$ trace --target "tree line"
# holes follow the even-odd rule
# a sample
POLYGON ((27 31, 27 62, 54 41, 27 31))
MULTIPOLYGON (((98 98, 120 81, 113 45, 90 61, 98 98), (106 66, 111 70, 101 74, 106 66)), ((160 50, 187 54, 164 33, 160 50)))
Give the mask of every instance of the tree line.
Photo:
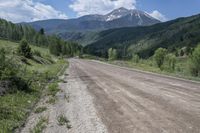
POLYGON ((77 43, 72 42, 68 42, 61 39, 55 35, 45 35, 45 33, 44 29, 40 29, 40 31, 38 31, 34 30, 31 26, 27 25, 18 24, 14 24, 3 19, 0 19, 0 38, 12 41, 16 41, 18 42, 22 40, 24 40, 28 42, 30 44, 42 47, 48 47, 50 51, 50 53, 55 55, 58 56, 62 55, 64 56, 68 56, 68 57, 77 55, 81 53, 82 46, 77 43))
MULTIPOLYGON (((165 70, 166 71, 173 72, 177 71, 175 69, 177 64, 179 63, 178 60, 180 58, 186 59, 184 60, 188 62, 188 68, 191 75, 195 77, 200 77, 200 44, 195 48, 184 47, 181 49, 177 50, 177 52, 173 53, 168 50, 168 49, 163 48, 159 48, 154 51, 154 55, 150 57, 147 59, 142 59, 138 54, 134 53, 133 52, 131 60, 135 63, 141 63, 139 62, 143 60, 148 61, 154 63, 161 71, 165 70)), ((116 50, 118 49, 110 48, 107 53, 108 53, 108 60, 111 61, 116 60, 120 60, 121 58, 119 57, 120 51, 116 50)), ((186 69, 186 66, 185 67, 186 69)))

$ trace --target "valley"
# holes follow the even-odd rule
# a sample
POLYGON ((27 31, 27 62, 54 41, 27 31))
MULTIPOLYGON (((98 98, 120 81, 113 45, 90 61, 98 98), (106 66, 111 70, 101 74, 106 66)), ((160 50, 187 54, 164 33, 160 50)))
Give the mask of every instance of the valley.
MULTIPOLYGON (((157 10, 143 10, 142 5, 133 5, 139 2, 132 0, 89 1, 95 5, 87 5, 88 2, 81 0, 67 1, 68 9, 57 10, 61 7, 57 1, 52 5, 46 4, 51 1, 42 1, 27 0, 19 4, 20 0, 17 0, 13 3, 1 1, 0 8, 0 50, 0 133, 104 133, 200 133, 200 127, 200 15, 195 12, 186 13, 182 12, 170 13, 176 16, 169 19, 163 14, 157 10), (13 6, 4 12, 2 6, 10 7, 11 4, 13 6), (63 11, 70 13, 67 16, 63 11), (57 9, 52 6, 59 6, 57 9), (104 6, 103 10, 99 7, 104 6)), ((167 8, 167 12, 172 11, 167 8)))

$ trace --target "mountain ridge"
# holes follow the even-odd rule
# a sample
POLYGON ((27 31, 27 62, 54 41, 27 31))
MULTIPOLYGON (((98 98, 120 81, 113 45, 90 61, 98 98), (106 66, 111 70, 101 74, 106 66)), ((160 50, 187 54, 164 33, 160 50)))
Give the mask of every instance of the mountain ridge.
POLYGON ((104 15, 94 14, 90 15, 86 15, 78 18, 69 19, 61 20, 63 19, 58 19, 42 20, 28 23, 24 23, 32 26, 37 30, 44 28, 48 35, 49 34, 55 34, 67 32, 77 32, 94 31, 110 29, 115 28, 126 27, 145 26, 152 25, 158 23, 160 23, 160 21, 152 17, 146 13, 142 11, 138 10, 131 10, 121 7, 123 8, 116 9, 109 13, 104 15))
MULTIPOLYGON (((128 56, 134 53, 139 55, 140 57, 147 58, 153 55, 155 50, 160 47, 166 48, 170 50, 172 52, 176 52, 176 50, 184 47, 188 47, 193 48, 199 43, 200 43, 200 14, 192 16, 188 17, 184 17, 169 21, 168 22, 160 23, 151 26, 129 27, 119 28, 115 29, 111 29, 99 32, 99 33, 95 35, 98 36, 95 40, 91 41, 93 43, 91 43, 85 47, 85 51, 86 51, 90 54, 96 55, 99 56, 107 56, 107 52, 109 48, 113 48, 117 49, 119 53, 123 53, 122 50, 126 50, 126 56, 128 56)), ((120 57, 125 56, 125 55, 119 55, 120 57)))

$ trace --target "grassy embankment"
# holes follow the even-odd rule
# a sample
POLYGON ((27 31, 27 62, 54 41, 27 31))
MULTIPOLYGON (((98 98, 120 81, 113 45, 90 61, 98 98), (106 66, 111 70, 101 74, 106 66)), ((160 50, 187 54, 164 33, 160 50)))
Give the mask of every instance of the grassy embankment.
POLYGON ((34 106, 40 98, 45 89, 45 87, 48 83, 56 80, 59 75, 57 74, 61 74, 68 65, 69 64, 65 61, 49 54, 49 52, 47 48, 42 48, 34 46, 31 46, 33 52, 36 51, 42 54, 39 56, 34 55, 33 59, 24 59, 24 57, 22 57, 16 54, 16 50, 18 46, 18 43, 7 41, 0 40, 0 49, 4 48, 6 52, 6 57, 10 59, 13 62, 20 65, 21 78, 22 76, 25 81, 30 81, 29 84, 29 89, 25 91, 23 90, 18 90, 10 91, 1 96, 0 97, 0 132, 7 133, 12 132, 17 128, 23 125, 30 112, 34 106))
POLYGON ((175 77, 187 79, 191 80, 200 81, 200 78, 196 77, 193 77, 190 73, 189 68, 188 57, 185 57, 181 58, 177 58, 177 61, 175 66, 175 70, 168 70, 166 69, 162 70, 156 66, 155 61, 154 63, 153 59, 144 60, 140 60, 139 63, 135 63, 135 62, 128 60, 130 61, 105 61, 108 63, 124 67, 132 68, 144 71, 146 71, 161 74, 175 77))

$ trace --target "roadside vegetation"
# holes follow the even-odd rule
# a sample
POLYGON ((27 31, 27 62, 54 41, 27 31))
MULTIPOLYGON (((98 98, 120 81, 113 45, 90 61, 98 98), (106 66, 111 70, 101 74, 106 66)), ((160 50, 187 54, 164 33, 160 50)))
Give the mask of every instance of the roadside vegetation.
POLYGON ((48 95, 53 96, 51 97, 55 97, 56 94, 58 94, 56 93, 60 91, 59 87, 57 82, 53 83, 50 83, 48 86, 48 95))
POLYGON ((37 108, 36 108, 34 112, 37 113, 41 113, 47 110, 47 107, 39 107, 37 108))
POLYGON ((121 59, 117 58, 116 59, 117 55, 110 54, 111 53, 111 49, 108 50, 108 62, 114 64, 127 67, 131 67, 143 70, 148 71, 165 74, 190 79, 199 80, 200 78, 200 44, 195 47, 196 48, 188 47, 184 47, 180 49, 179 50, 178 48, 176 52, 171 52, 164 48, 159 48, 155 50, 154 55, 148 58, 141 58, 138 54, 134 53, 132 54, 131 58, 127 59, 121 59))
POLYGON ((42 117, 41 117, 38 122, 33 129, 30 130, 30 133, 42 133, 43 131, 46 127, 48 123, 48 118, 42 117))
POLYGON ((58 125, 61 126, 65 126, 69 129, 73 127, 70 125, 70 121, 62 114, 57 117, 58 125))
POLYGON ((119 52, 121 51, 117 51, 117 49, 111 48, 107 51, 108 58, 103 58, 90 55, 83 55, 82 58, 87 59, 98 60, 121 66, 139 69, 141 70, 164 74, 192 80, 200 80, 200 44, 197 44, 194 48, 189 46, 178 49, 174 52, 172 52, 165 48, 159 48, 155 50, 153 56, 151 56, 147 58, 143 58, 138 55, 140 54, 134 53, 129 53, 129 57, 125 56, 125 58, 120 58, 119 54, 120 55, 124 54, 119 52))
MULTIPOLYGON (((43 48, 31 45, 30 45, 24 40, 19 43, 20 44, 8 41, 4 41, 0 40, 0 90, 0 132, 13 132, 17 128, 23 125, 24 121, 28 116, 31 110, 40 98, 41 95, 44 90, 46 85, 53 80, 56 81, 58 76, 59 72, 63 70, 63 67, 67 68, 67 62, 62 59, 52 55, 49 53, 48 49, 43 48)), ((53 85, 56 83, 51 83, 49 89, 53 96, 58 91, 53 87, 58 85, 53 85)), ((44 108, 39 108, 34 111, 37 113, 39 113, 45 110, 45 106, 44 108)))
MULTIPOLYGON (((40 29, 39 31, 35 31, 32 27, 24 25, 17 25, 2 19, 0 19, 0 63, 0 119, 0 132, 6 133, 13 132, 18 128, 22 126, 31 111, 39 100, 43 93, 43 92, 47 90, 50 95, 52 95, 52 99, 48 99, 50 103, 55 103, 56 100, 55 95, 59 91, 57 82, 59 77, 65 70, 68 65, 67 61, 62 58, 65 57, 71 57, 79 55, 82 48, 79 44, 71 42, 67 42, 63 40, 56 36, 52 36, 46 35, 44 29, 40 29), (47 85, 47 89, 45 89, 47 85)), ((35 109, 35 113, 40 113, 46 110, 45 106, 35 109)), ((42 128, 35 128, 33 132, 38 132, 42 128)))

